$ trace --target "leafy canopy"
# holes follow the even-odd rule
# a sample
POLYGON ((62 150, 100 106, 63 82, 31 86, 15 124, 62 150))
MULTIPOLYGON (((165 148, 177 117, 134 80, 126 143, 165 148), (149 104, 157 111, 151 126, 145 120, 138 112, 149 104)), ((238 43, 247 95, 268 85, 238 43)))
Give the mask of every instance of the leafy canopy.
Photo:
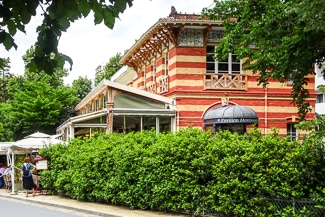
POLYGON ((85 78, 80 76, 79 77, 78 79, 73 81, 72 83, 72 87, 70 87, 74 90, 75 94, 75 95, 79 100, 80 102, 85 96, 86 98, 87 94, 91 92, 92 88, 92 81, 86 77, 85 78))
POLYGON ((215 1, 215 7, 210 9, 204 8, 202 12, 202 16, 206 16, 216 20, 222 20, 227 35, 221 40, 220 45, 216 48, 217 58, 223 58, 230 52, 236 53, 240 58, 244 58, 248 57, 244 64, 246 70, 253 70, 254 73, 259 73, 259 83, 267 86, 269 78, 278 80, 282 82, 289 78, 293 81, 293 87, 292 92, 293 102, 297 104, 302 119, 309 110, 309 103, 304 100, 310 96, 308 90, 304 87, 309 81, 307 76, 314 73, 313 67, 315 63, 319 64, 324 61, 325 51, 325 12, 323 9, 325 6, 325 1, 311 0, 247 0, 243 1, 233 0, 228 0, 224 1, 215 1), (258 49, 251 49, 253 45, 258 49))
POLYGON ((110 58, 108 64, 107 62, 103 68, 100 67, 96 72, 95 77, 95 86, 97 86, 101 81, 105 79, 109 80, 120 68, 122 68, 123 65, 119 63, 119 62, 122 57, 121 53, 117 52, 116 55, 110 58))
MULTIPOLYGON (((0 134, 0 141, 5 141, 16 140, 24 137, 24 136, 37 131, 41 131, 46 133, 53 134, 57 126, 62 123, 70 117, 75 115, 74 107, 81 100, 76 97, 76 91, 72 88, 68 86, 64 86, 63 78, 67 75, 67 71, 58 68, 50 75, 43 72, 36 73, 27 68, 26 67, 24 75, 18 76, 3 72, 0 81, 2 91, 0 95, 2 98, 2 103, 0 103, 0 121, 3 125, 3 130, 0 134)), ((29 63, 35 51, 33 47, 26 51, 26 53, 23 57, 25 65, 29 63)), ((9 59, 6 64, 7 68, 10 68, 9 59)))
MULTIPOLYGON (((0 0, 0 44, 4 44, 3 45, 7 51, 14 47, 16 50, 18 45, 14 42, 14 37, 18 30, 25 33, 25 27, 36 14, 38 7, 42 10, 43 21, 41 25, 37 27, 38 37, 35 46, 35 52, 28 66, 32 71, 39 72, 43 71, 48 74, 52 74, 57 68, 63 68, 65 61, 68 61, 72 68, 72 59, 58 51, 58 43, 62 33, 68 30, 71 23, 83 17, 87 17, 91 11, 94 15, 94 23, 99 24, 103 22, 107 27, 112 29, 115 23, 115 19, 118 18, 120 13, 123 13, 127 6, 131 7, 133 0, 95 0, 91 1, 83 0, 32 0, 24 1, 23 5, 21 0, 0 0)), ((0 58, 0 68, 3 67, 4 60, 0 58)))

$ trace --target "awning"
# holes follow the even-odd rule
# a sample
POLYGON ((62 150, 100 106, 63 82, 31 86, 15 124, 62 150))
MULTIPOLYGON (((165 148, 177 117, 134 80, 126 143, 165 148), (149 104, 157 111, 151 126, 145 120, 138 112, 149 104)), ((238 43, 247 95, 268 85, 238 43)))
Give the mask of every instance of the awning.
POLYGON ((233 105, 231 106, 223 106, 214 108, 207 111, 204 115, 204 124, 253 124, 257 124, 258 122, 258 118, 256 113, 253 109, 243 106, 233 105))
POLYGON ((36 150, 45 147, 49 145, 53 145, 61 143, 62 144, 67 144, 64 141, 52 138, 51 137, 50 135, 39 132, 35 133, 27 136, 22 139, 12 143, 6 147, 7 151, 7 163, 11 168, 12 173, 11 177, 12 185, 12 194, 14 194, 15 184, 14 180, 15 174, 15 168, 14 155, 18 153, 30 153, 33 151, 31 150, 36 150))

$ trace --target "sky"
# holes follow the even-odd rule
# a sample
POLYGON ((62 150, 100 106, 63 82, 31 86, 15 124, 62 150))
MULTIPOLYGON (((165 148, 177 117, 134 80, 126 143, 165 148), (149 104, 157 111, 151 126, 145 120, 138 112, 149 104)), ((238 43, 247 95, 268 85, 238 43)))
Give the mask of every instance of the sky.
MULTIPOLYGON (((167 17, 170 13, 171 5, 175 7, 178 13, 197 14, 201 12, 202 8, 211 6, 214 0, 134 0, 132 7, 128 8, 120 15, 120 19, 116 20, 114 28, 110 29, 102 23, 95 26, 93 15, 89 14, 87 18, 81 19, 71 24, 69 29, 61 35, 58 48, 60 52, 71 57, 73 61, 72 70, 69 71, 69 75, 64 80, 66 84, 70 84, 81 76, 94 80, 96 68, 101 65, 103 66, 108 62, 110 58, 114 56, 119 52, 123 54, 125 50, 129 49, 147 30, 161 18, 167 17)), ((14 36, 15 41, 18 46, 16 51, 13 47, 9 52, 0 44, 0 56, 5 58, 9 57, 11 61, 11 67, 10 72, 16 75, 24 73, 24 65, 22 57, 26 52, 35 42, 37 38, 36 27, 42 22, 42 17, 38 16, 32 18, 31 22, 25 27, 26 34, 19 32, 14 36)), ((68 70, 69 66, 67 63, 66 67, 68 70)))

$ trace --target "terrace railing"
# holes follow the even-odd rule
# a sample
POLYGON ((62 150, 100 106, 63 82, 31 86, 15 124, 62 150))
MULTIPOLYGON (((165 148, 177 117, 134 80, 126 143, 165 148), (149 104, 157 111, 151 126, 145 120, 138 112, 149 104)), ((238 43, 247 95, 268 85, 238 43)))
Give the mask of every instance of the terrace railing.
POLYGON ((205 74, 204 75, 204 89, 207 90, 241 90, 246 91, 247 89, 247 75, 241 74, 235 74, 215 73, 207 73, 205 74))
POLYGON ((159 81, 159 93, 162 94, 160 93, 164 93, 168 92, 168 77, 167 75, 165 76, 161 79, 159 81))

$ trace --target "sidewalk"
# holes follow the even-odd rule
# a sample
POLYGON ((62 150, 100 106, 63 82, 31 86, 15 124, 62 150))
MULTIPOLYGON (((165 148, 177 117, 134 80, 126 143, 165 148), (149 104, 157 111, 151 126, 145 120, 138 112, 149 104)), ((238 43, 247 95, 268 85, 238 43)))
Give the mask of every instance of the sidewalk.
POLYGON ((25 191, 19 191, 18 194, 13 195, 5 189, 0 189, 0 198, 7 198, 21 200, 29 202, 34 203, 45 205, 49 205, 53 207, 57 207, 64 208, 91 214, 100 216, 111 217, 189 217, 189 215, 176 214, 172 214, 163 212, 158 212, 137 210, 133 210, 125 207, 103 204, 88 202, 83 202, 71 199, 60 197, 62 196, 57 196, 41 194, 37 193, 34 198, 30 192, 29 197, 25 197, 25 191))

